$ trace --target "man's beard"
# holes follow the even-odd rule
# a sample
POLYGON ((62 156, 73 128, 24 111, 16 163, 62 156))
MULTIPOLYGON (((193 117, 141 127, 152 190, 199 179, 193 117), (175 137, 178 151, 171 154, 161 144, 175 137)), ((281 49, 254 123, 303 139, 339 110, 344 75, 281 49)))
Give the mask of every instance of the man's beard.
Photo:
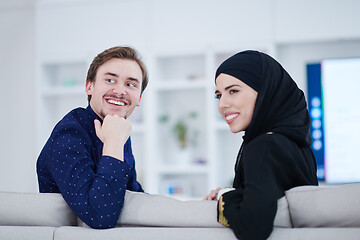
MULTIPOLYGON (((103 110, 101 110, 100 115, 102 118, 103 120, 107 114, 105 114, 103 110)), ((127 113, 126 111, 125 116, 122 117, 125 119, 129 118, 128 117, 128 111, 127 113)))
MULTIPOLYGON (((109 94, 105 94, 104 98, 110 97, 111 98, 122 100, 124 100, 128 106, 129 103, 131 106, 131 100, 126 98, 126 97, 122 95, 120 96, 115 95, 117 94, 110 93, 109 94)), ((102 118, 104 119, 107 114, 104 113, 102 109, 100 113, 102 118)), ((125 116, 121 116, 125 119, 127 119, 129 115, 129 111, 125 112, 125 116)))

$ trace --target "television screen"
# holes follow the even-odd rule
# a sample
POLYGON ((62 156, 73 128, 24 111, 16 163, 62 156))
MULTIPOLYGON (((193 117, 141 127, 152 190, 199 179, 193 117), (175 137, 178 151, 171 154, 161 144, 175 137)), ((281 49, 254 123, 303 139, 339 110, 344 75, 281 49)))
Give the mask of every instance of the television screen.
POLYGON ((328 183, 341 183, 360 182, 360 158, 358 150, 360 149, 360 58, 350 58, 346 59, 330 59, 315 63, 307 64, 308 100, 310 117, 312 122, 310 130, 313 138, 312 148, 317 161, 318 169, 318 178, 328 183))

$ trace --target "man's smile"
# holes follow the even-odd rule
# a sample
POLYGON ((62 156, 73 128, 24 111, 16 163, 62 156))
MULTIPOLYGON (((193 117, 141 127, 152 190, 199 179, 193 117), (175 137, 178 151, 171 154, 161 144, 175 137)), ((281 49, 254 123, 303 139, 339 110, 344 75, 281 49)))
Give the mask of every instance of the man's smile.
POLYGON ((106 102, 112 105, 119 106, 125 106, 130 104, 128 100, 124 97, 119 97, 112 95, 105 95, 104 98, 106 102))
POLYGON ((114 104, 120 106, 125 106, 125 103, 123 101, 119 101, 111 99, 108 99, 107 102, 111 104, 114 104))

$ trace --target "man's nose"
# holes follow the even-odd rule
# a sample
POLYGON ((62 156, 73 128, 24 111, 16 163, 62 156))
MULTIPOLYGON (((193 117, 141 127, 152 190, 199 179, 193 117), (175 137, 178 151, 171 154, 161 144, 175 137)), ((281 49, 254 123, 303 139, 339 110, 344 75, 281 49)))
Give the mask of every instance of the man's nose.
POLYGON ((119 95, 126 95, 126 87, 120 84, 118 84, 113 90, 113 92, 119 95))

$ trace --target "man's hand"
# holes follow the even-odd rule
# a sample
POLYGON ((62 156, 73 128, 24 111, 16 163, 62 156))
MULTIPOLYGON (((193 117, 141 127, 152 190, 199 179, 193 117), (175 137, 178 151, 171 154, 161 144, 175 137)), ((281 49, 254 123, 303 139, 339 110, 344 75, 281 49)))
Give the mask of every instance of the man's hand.
POLYGON ((94 122, 96 134, 98 137, 104 144, 103 149, 103 155, 111 156, 120 160, 123 161, 124 157, 123 156, 123 150, 124 146, 130 135, 132 127, 131 122, 127 120, 116 115, 106 115, 101 126, 100 120, 95 120, 94 122))

